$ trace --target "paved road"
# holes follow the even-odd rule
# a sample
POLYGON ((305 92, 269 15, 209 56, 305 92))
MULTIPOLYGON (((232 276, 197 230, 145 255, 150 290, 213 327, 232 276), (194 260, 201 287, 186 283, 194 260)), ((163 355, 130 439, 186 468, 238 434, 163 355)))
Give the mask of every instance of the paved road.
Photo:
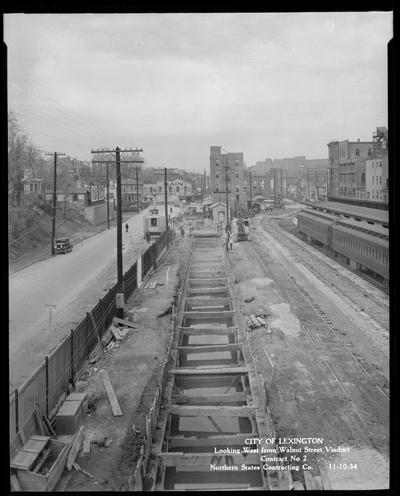
MULTIPOLYGON (((9 309, 10 313, 9 332, 9 350, 11 355, 18 350, 29 351, 22 346, 42 330, 48 327, 49 319, 49 312, 45 304, 53 304, 57 307, 53 310, 52 321, 61 320, 63 316, 62 312, 74 301, 83 296, 83 290, 91 280, 95 279, 107 266, 116 261, 116 226, 83 241, 82 246, 78 243, 69 254, 57 256, 34 264, 10 276, 9 283, 9 309)), ((143 217, 145 210, 138 215, 134 215, 127 221, 130 227, 128 234, 123 229, 123 254, 127 251, 135 241, 142 238, 143 226, 143 217)), ((125 259, 124 268, 124 273, 129 267, 125 259)))

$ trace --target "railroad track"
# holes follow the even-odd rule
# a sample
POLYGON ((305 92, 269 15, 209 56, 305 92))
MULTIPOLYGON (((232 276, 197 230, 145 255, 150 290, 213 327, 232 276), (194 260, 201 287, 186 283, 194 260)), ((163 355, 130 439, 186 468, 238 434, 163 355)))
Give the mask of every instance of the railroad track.
POLYGON ((297 302, 295 313, 300 322, 302 327, 327 370, 339 387, 352 406, 355 414, 362 423, 365 435, 370 441, 373 447, 383 451, 387 450, 387 432, 383 426, 388 425, 389 395, 376 381, 350 349, 348 344, 343 341, 340 332, 326 314, 315 302, 310 295, 289 272, 282 262, 274 255, 268 254, 253 242, 249 246, 268 278, 272 279, 279 292, 292 309, 297 302), (283 275, 291 284, 278 285, 277 281, 281 280, 283 275), (274 263, 270 264, 271 256, 274 263), (357 394, 354 393, 357 386, 357 394))
POLYGON ((342 274, 326 260, 321 260, 317 254, 312 254, 303 246, 301 241, 293 240, 288 241, 284 234, 275 230, 271 233, 264 230, 263 235, 268 237, 267 241, 274 239, 280 243, 282 247, 288 251, 288 257, 297 263, 300 271, 304 267, 328 288, 333 294, 338 303, 341 302, 349 317, 355 324, 361 327, 370 333, 378 333, 388 338, 389 320, 389 311, 388 307, 385 303, 384 299, 380 300, 373 296, 369 297, 364 295, 366 290, 359 286, 355 288, 356 283, 342 274), (364 309, 368 308, 368 314, 364 309))
MULTIPOLYGON (((320 252, 278 226, 274 223, 270 223, 269 226, 273 228, 268 231, 288 248, 293 251, 293 244, 295 247, 295 256, 313 270, 317 272, 319 276, 333 284, 343 292, 356 304, 362 308, 366 303, 370 306, 372 302, 371 313, 379 315, 379 322, 382 322, 383 317, 385 327, 389 328, 389 305, 387 296, 382 294, 374 288, 373 293, 371 291, 370 285, 364 282, 343 267, 338 267, 336 263, 320 252), (364 296, 368 290, 370 294, 364 296)), ((265 231, 265 224, 263 228, 265 231)))

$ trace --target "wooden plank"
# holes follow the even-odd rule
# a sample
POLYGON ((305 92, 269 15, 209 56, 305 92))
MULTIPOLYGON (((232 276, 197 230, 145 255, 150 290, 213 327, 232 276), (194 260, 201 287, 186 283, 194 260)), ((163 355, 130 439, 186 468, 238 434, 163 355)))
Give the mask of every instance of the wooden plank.
POLYGON ((318 468, 319 468, 319 470, 323 487, 324 490, 331 490, 331 485, 329 479, 328 472, 326 469, 326 467, 321 464, 318 468))
POLYGON ((121 335, 120 334, 118 329, 113 325, 112 326, 111 324, 110 329, 114 337, 117 341, 121 341, 122 339, 121 335))
POLYGON ((90 439, 85 436, 83 440, 83 444, 82 455, 87 456, 90 454, 91 448, 91 444, 90 439))
POLYGON ((245 441, 249 438, 249 434, 239 434, 235 435, 219 435, 204 437, 200 437, 192 436, 188 437, 182 436, 174 436, 169 438, 168 441, 171 447, 173 448, 197 446, 209 446, 213 447, 221 445, 230 447, 239 445, 244 446, 245 441))
POLYGON ((185 311, 183 312, 185 317, 189 317, 192 319, 210 317, 219 317, 223 318, 224 317, 228 317, 232 316, 235 312, 234 310, 225 310, 221 311, 200 312, 190 311, 185 311))
POLYGON ((233 351, 242 349, 243 343, 227 343, 229 344, 211 345, 187 346, 180 346, 176 347, 177 350, 186 352, 187 353, 204 353, 220 351, 233 351))
POLYGON ((65 473, 68 475, 61 477, 61 478, 54 490, 56 492, 64 492, 73 476, 74 472, 75 471, 73 471, 65 473))
POLYGON ((45 434, 43 423, 41 418, 40 415, 39 409, 37 405, 35 405, 34 412, 34 417, 39 431, 42 436, 46 435, 45 434))
POLYGON ((202 405, 203 404, 207 405, 222 404, 245 401, 247 397, 246 393, 234 393, 230 394, 219 394, 197 395, 181 395, 172 397, 174 403, 177 404, 202 405))
POLYGON ((84 435, 83 430, 84 432, 84 428, 85 427, 81 426, 78 432, 74 437, 73 441, 72 441, 68 456, 66 466, 69 471, 71 470, 80 449, 80 447, 82 443, 84 435))
POLYGON ((261 465, 260 454, 240 454, 219 455, 214 453, 194 453, 172 452, 162 452, 158 455, 162 460, 162 464, 166 467, 191 467, 195 470, 201 467, 209 472, 211 462, 212 463, 217 463, 221 464, 221 460, 225 457, 229 459, 231 463, 236 464, 234 465, 243 463, 261 465))
POLYGON ((309 471, 305 470, 303 472, 304 476, 304 480, 305 486, 307 490, 313 490, 314 488, 313 478, 309 471))
POLYGON ((188 336, 212 335, 225 335, 225 336, 237 333, 236 329, 227 327, 196 327, 192 326, 185 328, 181 328, 181 334, 188 336))
POLYGON ((16 474, 11 474, 10 478, 11 484, 13 491, 18 492, 22 491, 22 489, 19 483, 19 481, 16 474))
POLYGON ((98 329, 91 311, 87 313, 88 314, 90 318, 97 337, 98 343, 100 347, 103 359, 105 356, 105 355, 101 339, 98 329))
POLYGON ((313 476, 314 489, 317 490, 323 490, 322 479, 320 476, 313 476))
POLYGON ((22 429, 17 432, 19 433, 17 433, 20 439, 22 446, 23 444, 24 446, 27 441, 25 434, 23 430, 24 429, 22 429))
POLYGON ((225 305, 217 305, 201 306, 197 306, 191 305, 191 309, 190 311, 207 310, 209 310, 224 309, 225 305))
POLYGON ((48 448, 44 450, 39 459, 33 471, 37 473, 40 469, 46 460, 49 456, 51 452, 51 447, 48 447, 48 448))
POLYGON ((254 411, 254 407, 244 406, 210 406, 174 405, 169 405, 168 407, 171 414, 173 414, 187 417, 198 416, 210 416, 227 417, 238 416, 244 417, 252 415, 254 411))
POLYGON ((136 329, 138 327, 134 325, 133 326, 132 322, 128 321, 129 320, 122 319, 115 317, 113 318, 113 322, 126 326, 136 329))
POLYGON ((86 475, 90 478, 93 478, 94 476, 88 472, 83 469, 82 468, 76 461, 74 464, 73 462, 73 468, 78 471, 78 470, 85 474, 86 475))
POLYGON ((10 467, 16 469, 26 470, 30 470, 33 465, 39 456, 39 452, 31 452, 25 451, 21 448, 15 456, 10 463, 10 467))
POLYGON ((112 410, 114 416, 122 416, 123 414, 110 381, 108 374, 106 370, 101 370, 100 372, 103 382, 112 410))
POLYGON ((250 372, 254 372, 252 368, 248 366, 242 367, 221 367, 213 369, 211 368, 199 368, 201 369, 193 368, 186 368, 172 369, 168 371, 169 374, 180 375, 210 375, 217 374, 215 375, 225 374, 223 375, 230 374, 234 374, 238 375, 242 374, 246 374, 250 372))

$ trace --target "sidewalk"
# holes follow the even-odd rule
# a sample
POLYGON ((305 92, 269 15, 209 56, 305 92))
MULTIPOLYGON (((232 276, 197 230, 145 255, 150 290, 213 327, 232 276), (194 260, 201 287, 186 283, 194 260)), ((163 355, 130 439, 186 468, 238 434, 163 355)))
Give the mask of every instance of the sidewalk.
MULTIPOLYGON (((13 274, 35 263, 46 259, 51 258, 50 247, 50 242, 46 247, 42 246, 35 248, 23 253, 15 259, 9 262, 9 274, 13 274)), ((97 226, 88 224, 77 230, 70 231, 61 229, 59 234, 60 236, 69 238, 73 245, 78 244, 82 239, 85 240, 102 232, 107 229, 107 222, 97 226)), ((131 212, 124 212, 122 218, 124 222, 133 215, 131 212)), ((110 220, 110 229, 116 226, 116 218, 110 220)))

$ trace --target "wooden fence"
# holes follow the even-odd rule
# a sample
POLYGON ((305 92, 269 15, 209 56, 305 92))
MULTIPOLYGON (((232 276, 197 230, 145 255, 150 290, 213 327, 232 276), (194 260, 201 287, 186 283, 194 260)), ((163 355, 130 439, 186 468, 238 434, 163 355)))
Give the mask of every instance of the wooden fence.
MULTIPOLYGON (((9 405, 10 449, 10 458, 14 455, 23 443, 23 439, 30 436, 35 431, 35 409, 52 419, 61 405, 69 384, 74 382, 77 375, 86 364, 89 356, 98 344, 98 339, 91 320, 88 314, 56 348, 35 371, 10 397, 9 405)), ((91 311, 100 336, 106 332, 116 312, 116 295, 119 290, 117 282, 91 311)), ((154 260, 154 265, 167 245, 167 236, 164 232, 157 241, 151 245, 142 256, 142 267, 144 267, 144 260, 154 260)), ((124 275, 124 290, 126 300, 137 287, 137 267, 135 262, 124 275)), ((153 264, 148 264, 144 276, 152 269, 153 264)))

